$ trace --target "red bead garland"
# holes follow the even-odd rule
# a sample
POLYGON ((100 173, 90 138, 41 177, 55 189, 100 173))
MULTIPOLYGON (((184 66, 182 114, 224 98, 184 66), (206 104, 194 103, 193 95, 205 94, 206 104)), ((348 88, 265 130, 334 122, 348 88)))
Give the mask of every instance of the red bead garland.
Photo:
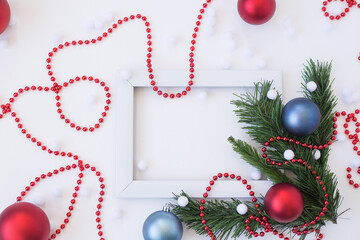
POLYGON ((360 8, 360 4, 357 4, 357 2, 353 0, 339 0, 341 2, 346 2, 347 6, 344 10, 344 11, 339 14, 341 15, 329 15, 331 14, 327 11, 327 7, 329 3, 337 1, 337 0, 326 0, 328 1, 323 1, 323 5, 322 10, 324 12, 324 16, 327 17, 329 17, 330 20, 340 20, 341 18, 346 16, 346 15, 350 10, 353 6, 358 6, 356 7, 360 8))
MULTIPOLYGON (((338 118, 342 117, 345 118, 345 123, 343 124, 344 130, 344 132, 352 142, 353 146, 354 144, 353 150, 358 154, 356 155, 360 156, 360 151, 358 147, 356 146, 359 141, 359 137, 358 134, 360 131, 360 123, 358 120, 356 116, 360 113, 360 109, 355 109, 354 113, 350 113, 348 114, 344 111, 341 112, 337 112, 333 120, 334 124, 333 125, 334 130, 333 132, 334 136, 338 135, 338 131, 337 130, 338 126, 337 122, 338 118), (349 125, 352 121, 353 122, 355 126, 355 133, 352 134, 348 129, 349 125)), ((350 185, 357 189, 358 188, 360 183, 356 183, 352 180, 352 176, 350 173, 352 170, 352 168, 348 167, 346 169, 347 173, 348 172, 347 176, 350 185)), ((360 165, 357 170, 357 173, 360 174, 360 165)))
POLYGON ((92 132, 100 127, 110 108, 109 106, 111 102, 109 88, 106 84, 98 79, 91 76, 87 76, 77 77, 61 84, 57 82, 52 67, 53 57, 59 52, 65 48, 78 45, 83 46, 100 42, 111 34, 122 24, 131 20, 139 19, 143 21, 146 27, 148 51, 146 62, 149 74, 150 85, 153 86, 153 90, 160 96, 171 99, 184 97, 190 91, 193 84, 195 65, 194 61, 196 40, 203 16, 207 7, 211 0, 206 0, 202 7, 195 23, 194 31, 192 35, 189 57, 190 66, 189 71, 189 77, 188 86, 180 93, 166 93, 159 89, 154 80, 155 76, 151 61, 152 53, 152 38, 150 24, 146 17, 140 14, 134 15, 120 19, 115 23, 105 32, 101 35, 95 38, 84 40, 65 42, 52 49, 48 54, 46 61, 46 68, 51 81, 54 85, 50 86, 27 86, 16 91, 6 104, 1 105, 0 119, 9 113, 14 119, 22 134, 42 150, 54 155, 58 156, 71 158, 77 162, 76 164, 68 165, 52 171, 35 178, 16 199, 21 202, 26 195, 37 183, 46 178, 49 178, 62 172, 74 169, 79 169, 79 177, 74 188, 75 190, 72 196, 66 217, 63 224, 50 236, 49 240, 56 238, 66 226, 69 222, 69 220, 72 215, 80 187, 83 181, 84 171, 90 169, 98 178, 100 185, 100 197, 98 198, 97 211, 95 212, 98 232, 100 240, 104 240, 101 222, 101 211, 105 187, 104 180, 99 171, 94 167, 84 163, 78 156, 70 152, 59 151, 55 151, 49 148, 38 139, 33 136, 25 129, 16 112, 12 111, 11 105, 21 94, 31 91, 42 91, 55 93, 56 107, 61 119, 72 128, 76 129, 77 131, 92 132), (63 89, 79 81, 89 81, 99 85, 104 89, 106 98, 104 110, 96 123, 88 127, 81 126, 73 122, 65 115, 60 102, 60 94, 63 89))

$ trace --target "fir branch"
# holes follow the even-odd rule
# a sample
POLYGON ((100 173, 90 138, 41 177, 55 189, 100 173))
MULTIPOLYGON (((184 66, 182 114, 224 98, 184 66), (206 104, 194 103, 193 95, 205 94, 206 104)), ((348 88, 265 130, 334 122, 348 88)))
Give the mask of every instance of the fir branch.
MULTIPOLYGON (((271 88, 272 82, 266 81, 255 84, 255 91, 239 95, 237 100, 230 102, 238 108, 234 112, 239 118, 239 123, 245 124, 243 128, 255 142, 262 145, 272 137, 280 136, 291 138, 295 141, 305 142, 313 145, 322 145, 328 142, 332 135, 332 129, 334 110, 337 101, 331 87, 333 82, 330 78, 331 63, 316 63, 310 59, 302 72, 304 82, 302 84, 304 96, 318 105, 322 118, 318 129, 308 137, 298 137, 292 136, 282 127, 281 116, 283 105, 280 93, 274 101, 267 98, 267 93, 271 88), (309 92, 305 85, 310 81, 314 81, 318 87, 315 92, 309 92)), ((303 193, 305 205, 304 211, 300 217, 291 223, 279 223, 272 219, 264 213, 272 227, 280 232, 291 234, 292 227, 312 221, 322 211, 325 199, 322 187, 309 169, 301 164, 284 164, 280 167, 269 165, 258 152, 256 148, 243 141, 229 137, 229 141, 232 145, 234 151, 240 154, 242 159, 258 169, 274 183, 288 182, 293 184, 303 193), (297 177, 291 178, 281 172, 280 168, 292 173, 297 177)), ((267 157, 278 162, 284 162, 283 153, 286 149, 292 149, 295 153, 295 157, 307 162, 321 179, 326 190, 329 195, 327 210, 320 220, 307 228, 320 229, 328 221, 336 222, 339 215, 338 209, 342 201, 340 194, 337 188, 338 183, 335 174, 331 172, 327 164, 330 150, 329 146, 321 150, 321 156, 320 160, 315 160, 311 149, 305 148, 298 144, 291 143, 287 141, 273 141, 267 151, 267 157)), ((205 204, 205 212, 207 223, 218 239, 236 238, 243 234, 248 237, 252 237, 245 229, 246 225, 243 221, 251 215, 257 215, 257 210, 252 202, 243 202, 235 198, 230 201, 210 201, 205 204), (241 203, 246 204, 250 210, 243 216, 236 213, 236 206, 241 203)), ((193 229, 199 234, 207 234, 202 224, 199 209, 201 205, 199 201, 191 199, 186 193, 180 193, 190 199, 188 206, 184 208, 172 203, 173 211, 185 224, 189 228, 193 229)), ((251 227, 254 231, 264 229, 256 222, 251 222, 251 227)), ((260 209, 265 209, 260 199, 260 209)), ((304 240, 306 235, 300 235, 300 240, 304 240)), ((180 196, 175 195, 175 200, 180 196)))

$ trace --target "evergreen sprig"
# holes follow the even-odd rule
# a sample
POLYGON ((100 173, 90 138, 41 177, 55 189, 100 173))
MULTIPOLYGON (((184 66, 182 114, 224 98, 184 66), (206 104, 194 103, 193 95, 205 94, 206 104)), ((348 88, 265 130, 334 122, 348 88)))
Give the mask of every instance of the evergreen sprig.
MULTIPOLYGON (((314 145, 322 145, 328 142, 332 136, 333 112, 337 102, 331 87, 333 82, 330 78, 331 63, 314 62, 311 58, 304 67, 302 74, 303 78, 302 88, 304 96, 316 103, 320 110, 322 118, 317 130, 309 136, 303 137, 292 136, 282 127, 281 114, 284 106, 279 93, 275 100, 267 99, 267 92, 271 89, 272 81, 266 81, 256 83, 254 92, 248 92, 242 95, 235 95, 239 98, 230 102, 237 107, 235 114, 240 118, 238 122, 246 125, 243 127, 253 140, 261 146, 272 137, 280 136, 291 138, 302 143, 308 143, 314 145), (312 80, 317 84, 317 88, 314 92, 307 91, 306 84, 312 80)), ((304 197, 305 207, 301 216, 293 222, 287 223, 279 223, 267 216, 271 225, 280 232, 291 233, 291 228, 314 220, 322 210, 325 199, 322 188, 307 167, 296 164, 284 164, 280 167, 269 165, 259 153, 258 149, 239 139, 239 140, 229 137, 229 141, 232 145, 235 152, 239 153, 243 160, 260 170, 274 184, 285 182, 293 184, 301 191, 304 197), (291 173, 296 177, 290 177, 280 171, 281 169, 291 173)), ((283 153, 286 149, 293 149, 296 158, 300 158, 307 162, 322 180, 329 196, 328 210, 315 225, 312 225, 308 228, 320 229, 328 221, 336 222, 339 215, 338 210, 342 200, 337 187, 338 181, 327 165, 330 147, 322 149, 320 160, 315 160, 312 151, 296 144, 285 141, 274 141, 267 150, 268 157, 279 162, 284 162, 283 153)), ((257 215, 257 211, 252 202, 233 199, 229 201, 220 200, 208 201, 205 205, 205 212, 207 223, 218 239, 236 238, 243 234, 248 237, 252 237, 245 229, 245 220, 251 215, 257 215), (236 211, 236 207, 241 203, 246 204, 249 209, 246 215, 239 215, 236 211)), ((179 195, 175 195, 175 199, 181 196, 186 196, 190 202, 185 208, 171 203, 173 211, 188 228, 195 230, 198 234, 203 235, 207 233, 202 226, 199 208, 202 204, 183 192, 179 195)), ((250 224, 252 230, 263 229, 261 225, 255 221, 250 224)), ((306 234, 300 235, 300 240, 306 239, 306 234)))

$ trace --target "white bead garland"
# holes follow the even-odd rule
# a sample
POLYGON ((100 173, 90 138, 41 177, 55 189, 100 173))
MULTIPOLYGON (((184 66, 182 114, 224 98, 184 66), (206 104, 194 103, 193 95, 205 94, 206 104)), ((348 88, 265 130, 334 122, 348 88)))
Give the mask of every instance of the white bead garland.
POLYGON ((247 205, 243 204, 239 204, 236 209, 237 212, 241 215, 245 215, 247 213, 248 209, 247 205))
POLYGON ((311 92, 314 92, 317 88, 317 84, 313 81, 309 81, 306 85, 307 90, 311 92))
POLYGON ((180 196, 177 201, 179 206, 184 207, 186 207, 188 205, 189 201, 187 197, 185 196, 180 196))
POLYGON ((276 99, 278 95, 276 91, 272 89, 273 90, 269 90, 267 93, 267 98, 271 100, 275 100, 276 99))
POLYGON ((284 155, 283 153, 285 159, 288 160, 292 160, 293 159, 295 155, 293 151, 289 149, 288 149, 284 151, 284 155))

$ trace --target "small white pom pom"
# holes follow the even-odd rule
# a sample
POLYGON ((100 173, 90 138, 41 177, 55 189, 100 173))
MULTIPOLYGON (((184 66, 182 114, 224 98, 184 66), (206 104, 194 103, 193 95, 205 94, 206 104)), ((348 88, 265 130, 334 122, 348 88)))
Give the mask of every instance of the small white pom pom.
POLYGON ((137 164, 137 169, 140 171, 145 171, 148 167, 148 163, 146 161, 142 160, 140 160, 137 164))
POLYGON ((177 38, 176 37, 172 35, 171 37, 170 35, 167 39, 167 43, 169 47, 171 47, 175 46, 177 42, 177 38))
POLYGON ((336 140, 340 141, 340 142, 344 141, 346 137, 344 133, 338 133, 336 136, 336 140))
POLYGON ((34 202, 34 204, 41 208, 45 207, 46 202, 44 197, 39 196, 35 198, 33 202, 34 202))
POLYGON ((207 16, 211 17, 215 17, 216 13, 216 9, 213 7, 208 7, 206 11, 207 16))
POLYGON ((201 91, 197 94, 197 98, 201 101, 205 101, 208 97, 208 93, 205 91, 201 91))
POLYGON ((86 104, 91 105, 95 105, 97 102, 97 95, 95 94, 89 94, 91 95, 87 95, 85 99, 86 104))
POLYGON ((253 52, 251 48, 247 47, 244 47, 242 51, 242 56, 247 59, 251 58, 253 56, 253 52))
POLYGON ((101 20, 96 20, 94 23, 94 28, 100 30, 102 30, 104 28, 105 22, 101 20))
POLYGON ((105 16, 105 21, 109 22, 113 22, 115 18, 115 14, 112 12, 108 12, 105 16))
POLYGON ((248 209, 247 205, 243 204, 239 204, 236 209, 239 214, 241 215, 245 215, 247 213, 248 209))
POLYGON ((286 29, 286 35, 288 38, 292 38, 296 36, 296 29, 294 27, 290 27, 286 29))
POLYGON ((12 27, 16 25, 17 23, 17 18, 15 16, 11 16, 10 18, 9 25, 10 26, 12 27))
POLYGON ((56 225, 53 220, 49 220, 50 226, 50 230, 51 232, 55 230, 56 226, 56 225))
POLYGON ((284 155, 283 153, 285 159, 288 160, 292 160, 293 159, 295 155, 293 151, 289 149, 288 149, 284 151, 284 155))
POLYGON ((60 145, 59 141, 51 141, 48 146, 49 146, 49 150, 50 149, 53 151, 60 151, 61 147, 61 143, 60 145))
POLYGON ((52 41, 54 45, 56 45, 60 43, 61 43, 62 39, 62 36, 59 34, 53 34, 51 38, 52 41))
POLYGON ((262 174, 259 170, 255 170, 251 172, 251 179, 256 180, 260 180, 262 178, 262 174))
POLYGON ((275 100, 276 99, 278 95, 276 91, 274 90, 269 90, 267 93, 267 98, 271 100, 275 100))
POLYGON ((180 196, 177 201, 179 206, 184 207, 186 207, 187 206, 189 202, 188 198, 184 196, 180 196))
POLYGON ((112 215, 115 220, 117 220, 121 219, 123 215, 120 209, 117 209, 113 210, 113 211, 112 215))
POLYGON ((228 60, 224 60, 221 64, 221 68, 224 70, 228 70, 231 69, 231 62, 228 60))
POLYGON ((314 92, 317 88, 317 84, 313 81, 309 81, 306 85, 307 90, 311 92, 314 92))
POLYGON ((80 196, 84 197, 85 198, 91 197, 90 196, 90 192, 89 188, 85 187, 81 187, 79 191, 80 196))
POLYGON ((356 168, 358 168, 360 165, 360 159, 358 158, 352 158, 350 161, 350 163, 351 167, 356 168))
POLYGON ((266 60, 261 58, 262 59, 258 59, 256 62, 256 65, 257 69, 261 70, 266 68, 267 67, 267 63, 266 60))
POLYGON ((62 196, 62 192, 59 188, 55 188, 52 190, 52 194, 53 198, 61 198, 62 196))
POLYGON ((9 43, 8 40, 4 39, 2 40, 0 40, 0 49, 4 49, 8 47, 9 43))
POLYGON ((360 99, 360 94, 357 92, 356 92, 352 94, 351 97, 351 101, 354 103, 358 103, 360 99))
POLYGON ((321 152, 320 151, 316 149, 316 150, 313 151, 313 155, 316 160, 320 159, 321 155, 321 152))
POLYGON ((329 33, 332 29, 332 25, 330 21, 325 21, 325 22, 322 26, 322 30, 327 33, 328 31, 329 33))
POLYGON ((87 30, 93 30, 95 28, 95 24, 93 20, 90 20, 86 21, 86 25, 85 23, 87 30))
POLYGON ((125 81, 129 81, 130 80, 132 75, 131 72, 132 71, 126 70, 120 70, 118 73, 121 80, 125 81))

